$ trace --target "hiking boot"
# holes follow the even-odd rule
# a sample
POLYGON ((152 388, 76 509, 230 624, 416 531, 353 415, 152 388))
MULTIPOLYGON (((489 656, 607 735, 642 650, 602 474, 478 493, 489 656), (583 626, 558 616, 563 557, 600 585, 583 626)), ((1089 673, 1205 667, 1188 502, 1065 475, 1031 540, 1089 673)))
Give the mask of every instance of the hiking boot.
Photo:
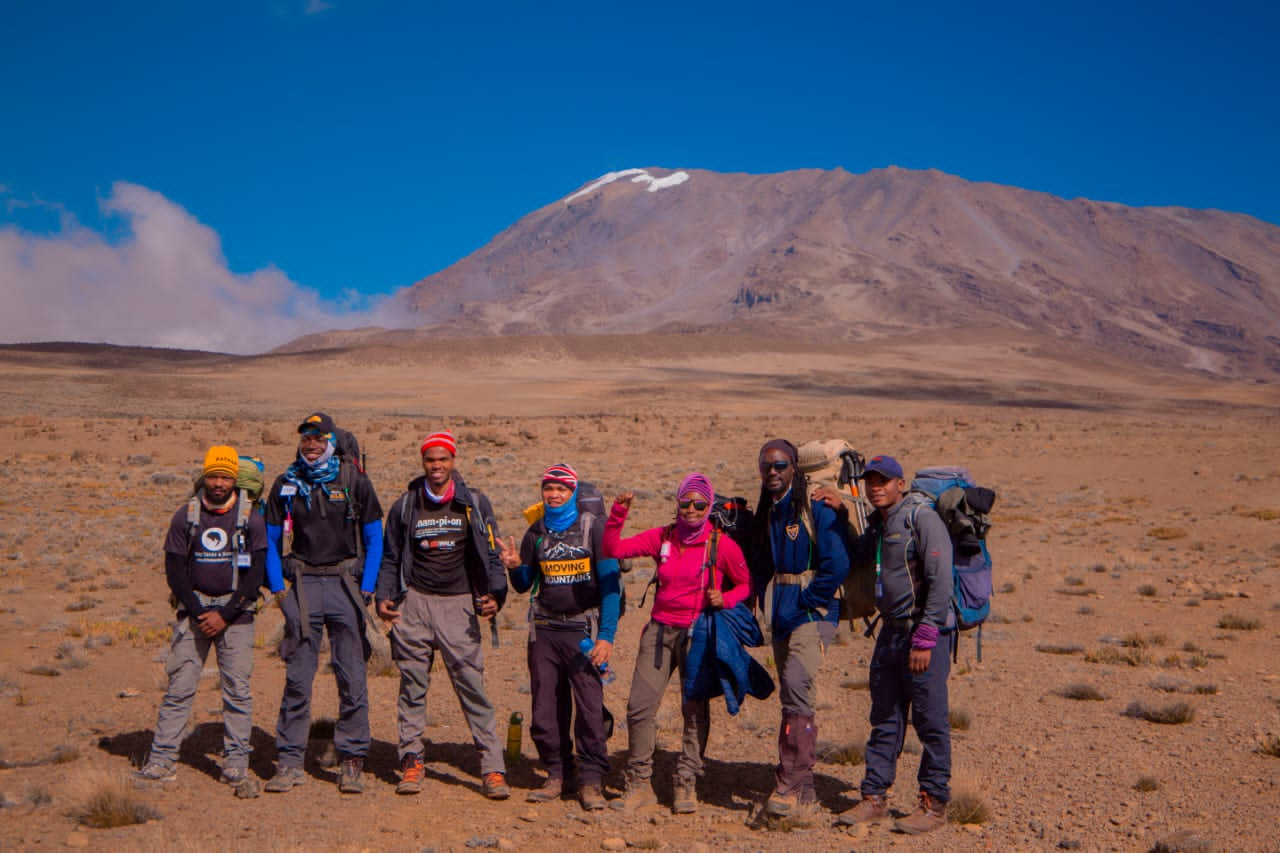
POLYGON ((797 794, 784 794, 775 790, 769 796, 764 805, 765 814, 775 817, 784 817, 792 813, 800 803, 797 794))
POLYGON ((556 801, 561 797, 564 791, 563 779, 556 777, 548 777, 540 787, 529 792, 526 797, 526 802, 533 803, 540 803, 556 801))
POLYGON ((693 814, 697 811, 696 777, 677 775, 674 780, 674 793, 672 809, 674 814, 693 814))
POLYGON ((485 797, 492 800, 505 800, 510 797, 511 791, 505 779, 505 774, 495 771, 484 774, 482 791, 485 797))
POLYGON ((580 803, 585 811, 598 811, 606 808, 607 804, 600 786, 591 784, 581 785, 579 792, 580 803))
POLYGON ((339 792, 347 794, 359 794, 364 793, 365 789, 363 778, 363 758, 352 757, 341 760, 339 775, 339 792))
POLYGON ((268 792, 279 793, 286 792, 299 785, 306 784, 306 775, 301 767, 287 767, 277 766, 276 771, 272 778, 265 783, 262 789, 268 792))
POLYGON ((613 800, 610 804, 611 808, 618 811, 631 812, 657 804, 658 800, 649 779, 640 779, 628 776, 623 794, 620 798, 613 800))
POLYGON ((917 810, 908 816, 895 820, 893 830, 907 834, 921 834, 933 831, 943 827, 946 823, 946 810, 947 804, 939 801, 926 792, 921 790, 919 806, 917 810))
POLYGON ((143 767, 132 772, 132 776, 136 781, 167 783, 173 782, 177 780, 176 768, 174 764, 149 759, 143 767))
POLYGON ((396 794, 408 795, 420 793, 424 776, 424 766, 421 756, 415 754, 405 755, 402 764, 402 776, 396 788, 396 794))
POLYGON ((218 782, 235 787, 248 778, 248 769, 245 767, 223 767, 218 782))
POLYGON ((863 796, 859 803, 839 814, 836 821, 837 825, 850 826, 859 824, 876 822, 888 816, 887 796, 883 795, 868 794, 863 796))

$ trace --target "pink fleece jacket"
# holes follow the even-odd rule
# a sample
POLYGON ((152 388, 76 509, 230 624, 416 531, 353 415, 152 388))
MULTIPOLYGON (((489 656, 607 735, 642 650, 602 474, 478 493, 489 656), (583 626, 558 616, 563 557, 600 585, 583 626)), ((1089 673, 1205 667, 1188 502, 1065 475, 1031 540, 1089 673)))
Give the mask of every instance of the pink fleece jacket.
POLYGON ((605 526, 603 549, 605 558, 652 557, 657 563, 657 589, 651 613, 652 619, 665 625, 680 628, 689 628, 705 606, 705 589, 713 585, 723 591, 723 608, 732 608, 750 596, 750 575, 743 555, 737 544, 725 534, 720 536, 713 580, 702 575, 702 569, 711 532, 711 527, 691 546, 666 539, 667 527, 656 527, 625 539, 620 536, 629 510, 615 501, 605 526))

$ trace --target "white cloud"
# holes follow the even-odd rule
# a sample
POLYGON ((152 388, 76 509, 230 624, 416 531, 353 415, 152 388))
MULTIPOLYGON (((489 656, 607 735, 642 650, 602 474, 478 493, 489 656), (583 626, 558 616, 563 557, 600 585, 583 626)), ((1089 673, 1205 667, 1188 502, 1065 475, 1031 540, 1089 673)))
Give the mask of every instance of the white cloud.
POLYGON ((297 284, 274 265, 245 275, 228 270, 218 235, 180 206, 142 186, 119 181, 102 205, 104 211, 124 219, 128 233, 113 243, 67 214, 58 233, 40 236, 13 226, 0 226, 0 287, 3 291, 4 311, 0 313, 0 342, 64 340, 201 349, 240 353, 260 352, 312 331, 375 325, 395 325, 390 296, 368 304, 323 300, 316 291, 297 284))

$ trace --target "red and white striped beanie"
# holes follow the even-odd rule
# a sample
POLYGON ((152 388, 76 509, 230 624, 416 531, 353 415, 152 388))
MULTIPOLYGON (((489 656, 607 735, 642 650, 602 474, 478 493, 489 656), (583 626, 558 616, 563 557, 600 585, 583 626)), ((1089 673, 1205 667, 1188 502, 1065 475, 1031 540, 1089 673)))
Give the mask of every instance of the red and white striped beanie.
POLYGON ((571 490, 576 490, 579 479, 575 470, 569 464, 559 463, 548 467, 542 477, 541 484, 551 482, 560 484, 571 490))
POLYGON ((455 438, 451 431, 447 430, 437 432, 433 433, 426 437, 420 448, 421 455, 425 456, 427 450, 433 447, 442 447, 452 456, 456 457, 457 453, 457 443, 455 438))

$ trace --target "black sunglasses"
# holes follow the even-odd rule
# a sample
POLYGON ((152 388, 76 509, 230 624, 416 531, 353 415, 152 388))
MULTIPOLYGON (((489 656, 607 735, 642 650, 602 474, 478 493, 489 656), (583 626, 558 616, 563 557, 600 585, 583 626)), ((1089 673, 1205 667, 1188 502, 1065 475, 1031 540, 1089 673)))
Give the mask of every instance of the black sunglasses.
POLYGON ((709 505, 708 502, 699 500, 679 500, 678 505, 680 509, 687 509, 691 506, 698 511, 702 511, 707 509, 709 505))
POLYGON ((766 471, 771 470, 780 472, 786 470, 792 463, 788 460, 779 460, 771 463, 769 462, 761 462, 760 467, 761 471, 766 471))

